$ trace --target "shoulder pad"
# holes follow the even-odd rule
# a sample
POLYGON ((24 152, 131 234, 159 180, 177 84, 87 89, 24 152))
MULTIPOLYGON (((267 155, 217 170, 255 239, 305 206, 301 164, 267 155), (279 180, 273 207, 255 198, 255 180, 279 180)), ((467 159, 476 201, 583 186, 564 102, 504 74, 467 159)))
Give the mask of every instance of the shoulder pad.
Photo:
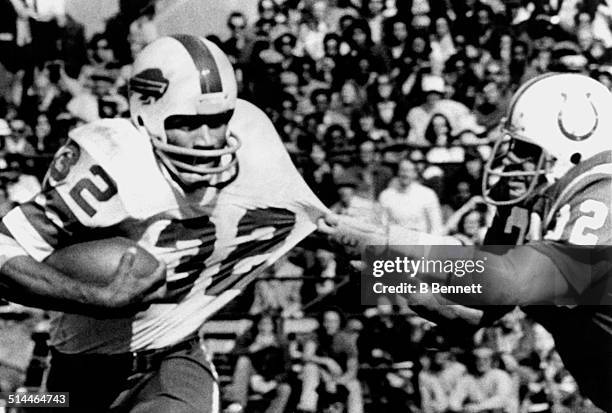
POLYGON ((91 158, 91 163, 96 165, 106 173, 116 183, 118 194, 125 209, 131 217, 141 217, 150 213, 155 213, 158 208, 162 209, 166 199, 170 199, 167 193, 169 190, 168 185, 159 168, 155 158, 149 136, 144 131, 137 129, 128 119, 107 119, 97 121, 76 129, 70 133, 70 138, 91 158))
POLYGON ((85 125, 74 130, 69 133, 69 137, 89 153, 95 159, 102 161, 102 159, 111 159, 121 155, 125 150, 134 151, 152 151, 149 142, 148 136, 140 131, 127 119, 104 119, 85 125))

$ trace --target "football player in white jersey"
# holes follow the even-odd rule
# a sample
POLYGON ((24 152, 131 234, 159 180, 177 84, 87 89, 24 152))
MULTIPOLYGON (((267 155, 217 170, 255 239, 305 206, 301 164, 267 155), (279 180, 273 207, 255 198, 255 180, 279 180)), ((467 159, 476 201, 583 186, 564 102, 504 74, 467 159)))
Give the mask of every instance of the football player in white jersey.
POLYGON ((43 192, 31 201, 10 211, 2 220, 1 232, 13 248, 41 262, 67 244, 119 236, 131 239, 165 265, 167 291, 163 301, 126 317, 106 318, 67 313, 53 313, 51 333, 52 359, 47 381, 48 391, 69 391, 71 408, 76 412, 117 411, 144 412, 217 412, 220 406, 216 376, 196 333, 204 321, 237 295, 247 283, 316 228, 316 218, 327 211, 299 176, 269 118, 251 103, 238 99, 233 67, 220 49, 208 40, 184 34, 160 38, 149 45, 136 57, 129 85, 131 119, 110 119, 95 122, 70 132, 70 141, 57 153, 46 178, 43 192))
MULTIPOLYGON (((521 236, 513 240, 518 244, 499 254, 485 248, 465 248, 464 259, 487 259, 483 275, 457 277, 451 272, 423 272, 417 281, 453 286, 483 285, 481 294, 416 294, 408 296, 439 321, 445 317, 469 321, 474 324, 489 313, 500 314, 492 307, 484 311, 478 305, 503 307, 501 313, 518 305, 553 335, 559 355, 576 380, 582 393, 604 410, 612 412, 612 264, 610 247, 612 243, 612 95, 604 85, 584 75, 549 73, 527 82, 514 94, 503 126, 505 136, 497 142, 483 178, 484 198, 497 207, 526 208, 523 214, 515 214, 511 208, 490 231, 490 240, 505 240, 514 229, 521 236), (490 187, 491 175, 497 180, 507 180, 509 190, 496 200, 490 187), (464 304, 468 306, 444 306, 444 303, 464 304)), ((412 232, 393 227, 383 229, 365 225, 343 217, 329 216, 320 228, 345 242, 362 245, 386 245, 400 256, 436 258, 445 257, 445 249, 434 246, 459 244, 456 239, 412 232)))

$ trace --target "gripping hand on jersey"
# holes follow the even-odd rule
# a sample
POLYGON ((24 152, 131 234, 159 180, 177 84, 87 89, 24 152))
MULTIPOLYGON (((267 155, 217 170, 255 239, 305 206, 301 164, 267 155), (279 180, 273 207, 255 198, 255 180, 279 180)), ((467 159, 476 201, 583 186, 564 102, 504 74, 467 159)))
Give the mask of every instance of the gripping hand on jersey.
POLYGON ((369 245, 385 245, 387 242, 387 234, 381 226, 365 222, 364 220, 353 217, 330 213, 318 221, 318 230, 323 233, 328 235, 331 239, 344 247, 348 253, 356 255, 364 252, 365 248, 369 245))
POLYGON ((393 246, 399 246, 398 254, 413 256, 420 256, 424 253, 421 248, 408 248, 412 246, 439 245, 462 245, 457 238, 450 236, 444 236, 419 232, 404 228, 398 225, 389 225, 369 223, 359 218, 329 213, 318 221, 318 230, 326 234, 333 240, 344 246, 348 252, 357 253, 363 253, 366 247, 370 245, 385 245, 389 247, 391 252, 395 252, 393 246))

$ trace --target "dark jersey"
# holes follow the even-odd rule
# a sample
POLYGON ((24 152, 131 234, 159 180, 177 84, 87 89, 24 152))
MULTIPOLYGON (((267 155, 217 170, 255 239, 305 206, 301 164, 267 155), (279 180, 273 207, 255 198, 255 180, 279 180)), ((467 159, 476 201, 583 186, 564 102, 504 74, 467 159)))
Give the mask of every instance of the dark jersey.
MULTIPOLYGON (((544 202, 541 191, 536 188, 533 194, 523 201, 515 205, 497 207, 492 223, 485 236, 484 245, 521 245, 527 241, 538 230, 541 212, 544 202)), ((499 194, 507 191, 507 187, 500 182, 492 191, 496 199, 503 199, 503 195, 499 194)))
MULTIPOLYGON (((567 306, 554 305, 522 307, 523 311, 547 329, 554 337, 557 349, 566 367, 576 379, 582 393, 602 408, 612 411, 612 306, 598 304, 609 303, 612 298, 609 293, 612 276, 608 270, 610 264, 606 254, 589 252, 587 261, 584 254, 576 253, 576 246, 595 246, 594 251, 601 251, 603 246, 612 245, 612 218, 610 212, 612 200, 612 152, 607 151, 579 164, 541 194, 537 202, 531 202, 527 215, 531 216, 535 212, 541 222, 541 227, 534 232, 534 228, 521 229, 516 235, 537 234, 527 244, 548 257, 567 281, 581 305, 567 306)), ((499 214, 491 229, 492 233, 488 241, 504 239, 508 241, 508 229, 512 229, 516 218, 524 219, 525 215, 520 204, 509 209, 505 215, 499 214)), ((520 235, 515 242, 522 242, 520 235)))

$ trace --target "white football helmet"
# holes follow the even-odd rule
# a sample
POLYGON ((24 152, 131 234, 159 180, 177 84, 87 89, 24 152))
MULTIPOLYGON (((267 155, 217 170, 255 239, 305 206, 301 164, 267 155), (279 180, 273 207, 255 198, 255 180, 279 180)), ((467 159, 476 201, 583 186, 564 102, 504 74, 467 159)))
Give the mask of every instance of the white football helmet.
POLYGON ((235 154, 241 144, 238 137, 228 131, 224 148, 208 147, 189 148, 173 144, 167 140, 165 122, 172 115, 192 115, 207 127, 214 128, 228 124, 236 105, 237 95, 237 86, 233 68, 225 54, 213 43, 203 38, 187 35, 175 35, 157 39, 142 50, 135 59, 129 85, 130 109, 132 120, 135 124, 146 129, 151 138, 156 154, 179 183, 192 186, 193 180, 180 179, 182 174, 201 175, 200 183, 219 183, 219 179, 212 178, 228 171, 237 170, 237 162, 235 154))
POLYGON ((485 165, 482 184, 485 200, 495 205, 511 205, 525 200, 546 176, 550 180, 559 178, 575 165, 603 151, 612 149, 612 93, 601 83, 585 75, 570 73, 549 73, 537 77, 523 84, 514 95, 501 127, 502 135, 495 143, 490 157, 485 165), (520 195, 501 199, 493 199, 491 191, 492 185, 502 179, 510 181, 522 180, 525 188, 520 195))

